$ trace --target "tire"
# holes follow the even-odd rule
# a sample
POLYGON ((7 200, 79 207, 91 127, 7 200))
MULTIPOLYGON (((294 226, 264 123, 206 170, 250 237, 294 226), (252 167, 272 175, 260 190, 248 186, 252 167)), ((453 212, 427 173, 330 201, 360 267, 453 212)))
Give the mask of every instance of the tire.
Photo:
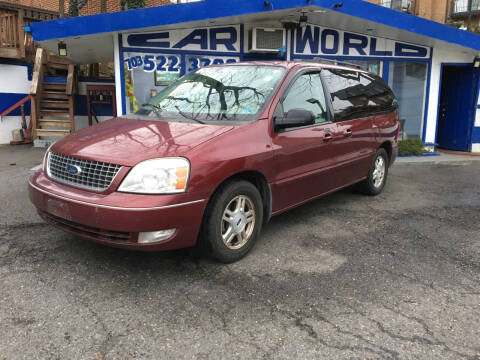
POLYGON ((387 180, 389 165, 388 155, 385 149, 379 148, 376 153, 373 160, 369 170, 368 177, 363 181, 357 184, 357 189, 362 193, 367 195, 374 196, 379 195, 383 190, 385 186, 387 180), (383 166, 383 176, 381 169, 383 166), (381 179, 378 179, 380 175, 381 179))
POLYGON ((227 183, 216 192, 209 203, 203 221, 200 242, 201 247, 205 251, 212 257, 220 262, 227 263, 235 262, 245 256, 253 247, 259 235, 263 220, 263 205, 261 196, 258 190, 252 183, 242 180, 238 180, 227 183))

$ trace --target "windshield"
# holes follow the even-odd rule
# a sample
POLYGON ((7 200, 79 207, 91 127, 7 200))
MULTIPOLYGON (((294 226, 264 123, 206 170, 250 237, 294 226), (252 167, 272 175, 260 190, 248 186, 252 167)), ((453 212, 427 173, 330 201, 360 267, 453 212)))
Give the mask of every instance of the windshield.
POLYGON ((183 77, 162 91, 139 109, 136 114, 164 120, 169 120, 173 118, 179 118, 202 123, 206 122, 245 121, 251 121, 255 120, 285 73, 284 67, 270 66, 238 65, 236 66, 220 66, 200 69, 183 77))

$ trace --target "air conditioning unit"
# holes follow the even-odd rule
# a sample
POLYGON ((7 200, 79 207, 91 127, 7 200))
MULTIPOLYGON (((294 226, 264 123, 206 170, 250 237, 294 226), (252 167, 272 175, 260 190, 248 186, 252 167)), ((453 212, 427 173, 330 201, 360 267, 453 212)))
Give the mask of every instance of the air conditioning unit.
POLYGON ((254 28, 249 31, 249 52, 261 52, 276 53, 280 51, 285 45, 285 29, 279 28, 254 28))

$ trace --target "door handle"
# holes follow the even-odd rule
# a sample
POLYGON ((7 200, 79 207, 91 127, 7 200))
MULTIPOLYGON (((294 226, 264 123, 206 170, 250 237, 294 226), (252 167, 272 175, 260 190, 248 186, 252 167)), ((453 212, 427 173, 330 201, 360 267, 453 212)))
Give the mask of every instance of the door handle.
POLYGON ((331 141, 333 137, 331 133, 330 132, 326 132, 324 135, 324 141, 327 142, 331 141))
POLYGON ((344 133, 344 136, 346 137, 350 137, 354 134, 353 133, 351 129, 346 129, 344 133))

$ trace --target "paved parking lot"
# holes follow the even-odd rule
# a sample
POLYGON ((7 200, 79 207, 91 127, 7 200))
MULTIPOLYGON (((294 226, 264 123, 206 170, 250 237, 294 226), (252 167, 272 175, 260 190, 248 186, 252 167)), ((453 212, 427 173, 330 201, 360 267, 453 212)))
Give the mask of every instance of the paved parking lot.
POLYGON ((232 265, 219 265, 186 250, 164 253, 134 253, 104 247, 76 239, 46 225, 36 216, 27 199, 25 188, 29 169, 40 161, 43 152, 39 149, 2 147, 0 151, 0 359, 259 359, 480 359, 480 162, 460 162, 452 164, 400 164, 393 166, 385 193, 375 199, 346 190, 276 217, 264 228, 261 240, 247 258, 232 265))

